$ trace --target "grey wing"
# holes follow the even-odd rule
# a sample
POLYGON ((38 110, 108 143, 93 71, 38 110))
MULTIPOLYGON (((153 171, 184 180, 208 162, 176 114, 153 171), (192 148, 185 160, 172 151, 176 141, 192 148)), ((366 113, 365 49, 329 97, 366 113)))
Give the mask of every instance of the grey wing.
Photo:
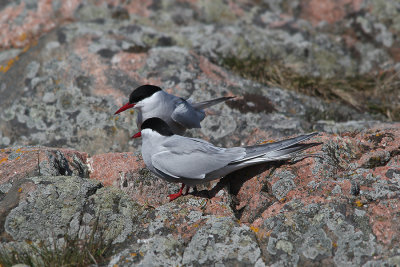
POLYGON ((204 179, 207 173, 217 170, 226 166, 231 162, 239 159, 245 157, 245 149, 240 147, 227 149, 216 147, 209 143, 202 140, 189 138, 176 138, 163 144, 168 150, 154 154, 152 157, 152 164, 157 170, 175 178, 204 179))
POLYGON ((176 104, 176 106, 171 116, 173 120, 186 128, 201 128, 200 123, 203 119, 204 119, 205 115, 204 111, 200 110, 197 110, 192 107, 192 105, 183 99, 179 99, 176 104))

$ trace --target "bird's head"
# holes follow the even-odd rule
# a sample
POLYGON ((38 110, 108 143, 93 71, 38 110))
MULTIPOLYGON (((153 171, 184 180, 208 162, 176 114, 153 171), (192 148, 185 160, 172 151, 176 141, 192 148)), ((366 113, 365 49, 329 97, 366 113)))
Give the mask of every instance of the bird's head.
POLYGON ((129 102, 123 105, 120 109, 116 111, 114 115, 134 107, 139 103, 144 100, 150 98, 154 94, 162 90, 160 87, 152 85, 143 85, 133 90, 129 97, 129 102))

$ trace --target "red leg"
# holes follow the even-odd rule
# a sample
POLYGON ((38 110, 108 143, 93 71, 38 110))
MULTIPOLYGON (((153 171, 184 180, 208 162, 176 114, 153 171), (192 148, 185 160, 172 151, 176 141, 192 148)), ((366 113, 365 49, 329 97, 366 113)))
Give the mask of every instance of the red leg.
POLYGON ((182 183, 182 185, 178 193, 168 195, 168 196, 170 200, 171 201, 181 196, 182 196, 182 192, 185 186, 186 185, 182 183))

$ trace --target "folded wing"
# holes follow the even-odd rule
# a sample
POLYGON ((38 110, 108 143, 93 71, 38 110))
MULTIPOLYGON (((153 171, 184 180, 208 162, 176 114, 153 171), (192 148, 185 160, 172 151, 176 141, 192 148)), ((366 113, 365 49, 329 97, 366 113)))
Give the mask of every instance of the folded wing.
POLYGON ((226 166, 231 162, 239 159, 245 157, 245 149, 240 147, 232 148, 220 148, 200 139, 188 138, 180 138, 180 136, 173 136, 175 137, 162 145, 168 150, 157 153, 152 156, 152 164, 157 170, 175 178, 204 179, 207 173, 217 170, 226 166))
POLYGON ((204 111, 194 109, 188 102, 183 99, 179 99, 173 112, 171 115, 171 117, 173 120, 186 128, 201 128, 200 123, 203 119, 204 119, 205 115, 204 111))

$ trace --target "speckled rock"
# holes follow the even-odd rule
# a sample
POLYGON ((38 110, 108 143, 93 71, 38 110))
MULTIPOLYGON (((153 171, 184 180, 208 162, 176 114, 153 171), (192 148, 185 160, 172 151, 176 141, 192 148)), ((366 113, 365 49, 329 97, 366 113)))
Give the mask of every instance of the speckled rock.
MULTIPOLYGON (((25 176, 3 183, 0 187, 2 191, 0 209, 3 215, 2 242, 21 242, 25 239, 48 239, 51 232, 61 235, 66 233, 83 235, 91 229, 94 220, 99 216, 99 222, 105 229, 105 236, 114 242, 106 265, 132 266, 167 265, 194 266, 198 264, 221 264, 261 266, 306 265, 361 266, 397 264, 400 253, 397 244, 400 237, 398 199, 400 191, 400 124, 379 124, 369 129, 339 134, 321 134, 309 141, 323 143, 308 150, 305 155, 288 162, 279 162, 247 168, 233 173, 222 179, 198 187, 187 195, 168 203, 166 196, 178 189, 178 185, 165 183, 148 172, 143 166, 140 157, 133 153, 108 153, 87 158, 89 173, 95 179, 107 182, 105 188, 97 181, 75 176, 38 176, 34 173, 25 172, 25 176)), ((57 149, 52 149, 53 153, 58 154, 57 149)))
MULTIPOLYGON (((264 255, 270 261, 280 265, 313 265, 358 266, 380 260, 387 263, 387 259, 396 256, 400 252, 395 244, 399 237, 398 228, 394 223, 398 218, 398 205, 394 204, 397 200, 400 189, 399 184, 393 180, 400 166, 399 156, 400 146, 398 141, 399 124, 387 128, 380 126, 358 133, 351 133, 338 136, 321 137, 314 140, 325 143, 321 148, 324 153, 321 159, 306 159, 293 165, 282 166, 268 171, 259 178, 255 177, 247 181, 240 189, 243 193, 237 195, 240 201, 245 201, 253 210, 258 207, 265 207, 263 211, 252 217, 248 215, 241 219, 250 221, 257 232, 257 236, 264 255), (275 196, 277 201, 261 202, 258 194, 264 195, 266 191, 275 196), (250 187, 260 191, 249 200, 241 195, 250 187), (265 187, 259 185, 260 179, 264 179, 265 187)), ((250 212, 245 209, 243 214, 250 212)), ((241 203, 241 206, 249 207, 241 203)))
POLYGON ((61 149, 37 146, 28 146, 26 147, 21 146, 17 147, 12 147, 0 150, 0 184, 9 184, 14 182, 19 179, 39 175, 65 175, 70 176, 72 175, 89 178, 89 170, 86 164, 88 156, 88 154, 71 149, 61 149))
POLYGON ((212 108, 203 123, 203 129, 189 132, 192 136, 207 138, 220 145, 242 145, 260 130, 272 139, 312 130, 316 123, 319 129, 333 132, 366 127, 385 118, 364 113, 350 107, 333 103, 326 103, 316 98, 308 97, 279 88, 273 88, 244 79, 219 66, 224 59, 254 57, 269 60, 280 60, 300 73, 319 76, 360 74, 371 71, 389 68, 395 63, 397 38, 393 37, 398 30, 397 20, 387 21, 382 14, 386 12, 395 15, 395 1, 363 1, 342 1, 348 4, 349 9, 342 9, 339 4, 321 5, 312 1, 296 1, 289 5, 284 1, 256 5, 242 1, 235 3, 228 1, 199 2, 149 1, 142 4, 99 1, 95 4, 76 0, 67 6, 62 0, 12 3, 3 6, 0 27, 3 33, 0 43, 4 50, 0 54, 0 119, 0 148, 15 145, 40 145, 73 148, 93 154, 132 150, 140 147, 140 142, 129 138, 136 129, 134 114, 128 112, 113 117, 115 111, 127 98, 132 89, 144 83, 152 83, 182 97, 190 97, 199 101, 223 95, 238 95, 236 100, 212 108), (334 11, 328 25, 320 22, 318 7, 334 11), (305 15, 308 6, 315 6, 310 15, 305 15), (337 29, 352 29, 343 33, 337 29), (367 36, 377 36, 373 41, 367 36), (378 10, 381 5, 385 11, 378 10))
POLYGON ((253 232, 246 226, 239 226, 236 222, 229 218, 213 218, 208 220, 205 226, 199 229, 193 237, 185 250, 183 257, 183 264, 190 266, 198 264, 203 265, 211 265, 215 264, 228 265, 242 265, 263 266, 264 264, 261 253, 253 232))
POLYGON ((143 229, 140 234, 141 238, 137 240, 133 239, 126 249, 112 257, 108 266, 122 266, 141 266, 172 265, 195 266, 199 264, 219 264, 250 265, 265 266, 254 233, 245 225, 239 225, 231 210, 227 208, 225 214, 219 213, 209 214, 207 210, 208 201, 200 198, 184 197, 177 201, 162 205, 154 209, 149 217, 153 218, 149 222, 147 228, 143 229))
POLYGON ((143 1, 23 0, 0 2, 0 149, 0 200, 0 236, 2 244, 24 244, 24 239, 49 240, 55 235, 77 234, 83 237, 98 219, 112 245, 112 255, 104 265, 133 266, 165 265, 172 266, 220 265, 291 266, 331 265, 336 266, 394 266, 400 264, 399 235, 400 124, 381 124, 383 117, 364 113, 351 107, 249 81, 220 66, 229 59, 258 59, 279 63, 303 75, 326 77, 376 73, 394 68, 400 70, 400 25, 398 0, 329 0, 261 1, 143 1), (203 138, 222 146, 249 145, 315 130, 326 132, 311 141, 324 143, 308 151, 315 156, 286 163, 277 163, 245 169, 191 191, 189 195, 169 203, 166 196, 179 188, 177 184, 169 184, 157 178, 145 169, 139 154, 140 140, 131 140, 130 136, 136 131, 134 111, 112 116, 134 87, 145 83, 155 84, 174 94, 199 101, 214 97, 236 95, 237 99, 211 108, 200 130, 188 131, 186 135, 203 138))
MULTIPOLYGON (((116 190, 111 187, 103 188, 101 184, 96 181, 78 177, 56 176, 40 176, 25 179, 27 183, 31 183, 35 188, 27 195, 25 199, 21 199, 18 205, 5 215, 4 232, 14 240, 18 241, 29 240, 49 240, 61 237, 67 234, 71 236, 78 235, 84 237, 89 233, 95 221, 98 220, 99 227, 103 228, 103 238, 118 243, 124 242, 133 229, 133 219, 138 211, 138 206, 120 191, 116 190)), ((2 204, 7 200, 7 195, 2 204)))

